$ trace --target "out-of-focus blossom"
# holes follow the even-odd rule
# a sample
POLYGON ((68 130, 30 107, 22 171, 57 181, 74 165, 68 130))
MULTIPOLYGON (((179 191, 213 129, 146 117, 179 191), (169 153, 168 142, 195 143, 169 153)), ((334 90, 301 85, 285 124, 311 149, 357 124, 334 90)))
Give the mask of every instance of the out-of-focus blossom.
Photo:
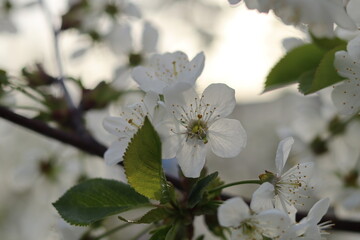
POLYGON ((293 138, 289 137, 280 142, 277 151, 275 160, 276 168, 276 174, 268 171, 264 174, 260 175, 260 179, 266 183, 266 187, 262 186, 255 191, 253 196, 253 200, 257 204, 271 205, 274 200, 275 207, 280 209, 292 216, 296 213, 295 205, 298 205, 300 200, 305 197, 301 191, 306 191, 308 187, 308 183, 313 168, 313 164, 312 162, 297 164, 284 173, 283 172, 284 167, 290 153, 291 147, 294 142, 293 138))
POLYGON ((332 99, 335 105, 338 109, 341 114, 345 114, 350 115, 358 113, 360 109, 360 52, 359 48, 360 44, 360 36, 359 36, 349 42, 347 46, 347 51, 340 51, 335 54, 335 59, 334 64, 337 71, 339 75, 343 76, 346 80, 338 84, 334 89, 332 93, 332 99))
MULTIPOLYGON (((333 36, 333 28, 334 23, 343 28, 350 30, 356 30, 356 25, 345 10, 342 0, 319 0, 315 1, 309 0, 268 0, 264 1, 258 0, 243 0, 249 9, 256 9, 260 12, 268 13, 271 9, 285 24, 291 24, 295 25, 304 24, 308 25, 310 31, 319 37, 328 37, 333 36)), ((230 4, 238 4, 239 1, 235 0, 230 0, 230 4)))
POLYGON ((115 24, 107 37, 107 39, 111 48, 117 57, 123 62, 115 71, 114 81, 113 85, 119 88, 124 88, 128 84, 128 80, 132 69, 140 65, 146 66, 149 60, 149 54, 156 52, 157 48, 158 36, 158 32, 156 28, 149 22, 145 22, 143 25, 143 29, 140 44, 136 45, 137 42, 132 33, 132 28, 129 23, 115 24))
POLYGON ((157 54, 153 55, 149 63, 149 67, 144 67, 140 66, 133 69, 132 76, 139 85, 141 89, 147 92, 152 91, 162 95, 165 90, 174 90, 179 91, 187 89, 193 86, 195 82, 202 72, 204 67, 205 57, 202 52, 198 54, 190 61, 185 53, 179 51, 173 53, 157 54))
POLYGON ((221 226, 227 227, 231 227, 231 240, 263 240, 263 236, 270 238, 277 238, 284 230, 288 228, 291 222, 287 215, 281 211, 276 209, 270 209, 256 213, 251 210, 242 198, 231 198, 223 203, 218 210, 218 219, 221 226))

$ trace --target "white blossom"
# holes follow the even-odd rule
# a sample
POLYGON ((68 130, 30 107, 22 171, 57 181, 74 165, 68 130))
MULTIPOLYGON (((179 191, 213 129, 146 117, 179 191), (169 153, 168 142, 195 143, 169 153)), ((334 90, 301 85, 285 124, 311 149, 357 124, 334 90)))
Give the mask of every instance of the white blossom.
POLYGON ((302 191, 308 191, 308 183, 311 172, 313 168, 313 163, 310 162, 298 164, 294 166, 284 173, 283 172, 284 167, 291 149, 291 147, 294 142, 293 138, 289 137, 280 142, 277 151, 275 161, 276 169, 276 173, 274 173, 267 171, 259 177, 265 182, 254 192, 253 201, 257 204, 269 205, 274 201, 275 207, 284 211, 293 217, 295 216, 296 210, 295 205, 300 204, 299 201, 303 198, 308 197, 303 195, 302 191))
POLYGON ((217 156, 227 158, 236 157, 245 146, 246 142, 246 134, 241 124, 238 120, 224 118, 232 112, 236 104, 235 97, 235 91, 231 88, 224 84, 210 84, 204 91, 199 98, 194 89, 190 89, 182 93, 174 90, 165 92, 164 95, 166 107, 172 114, 174 118, 164 122, 162 127, 158 128, 163 139, 163 158, 170 158, 176 157, 183 172, 186 177, 199 177, 201 170, 205 163, 206 153, 209 147, 217 156))
POLYGON ((263 236, 271 238, 275 238, 279 236, 283 231, 289 227, 290 222, 287 215, 281 211, 277 209, 271 209, 263 211, 256 213, 251 210, 242 198, 231 198, 223 203, 218 210, 218 219, 221 226, 227 227, 231 227, 231 240, 263 240, 263 236))
POLYGON ((202 52, 198 54, 190 61, 185 53, 179 51, 173 53, 157 54, 153 55, 149 63, 149 67, 139 66, 133 69, 132 76, 135 81, 139 84, 140 88, 146 92, 151 91, 155 92, 162 95, 166 89, 174 89, 177 91, 185 90, 193 86, 200 75, 204 67, 205 57, 202 52))
MULTIPOLYGON (((304 24, 308 25, 310 31, 319 37, 328 37, 333 36, 333 27, 334 23, 345 29, 356 30, 356 26, 352 19, 350 18, 345 10, 342 0, 266 0, 243 0, 249 9, 256 9, 260 12, 268 13, 271 9, 285 24, 291 24, 295 25, 304 24)), ((231 0, 229 4, 238 4, 239 0, 231 0)))
POLYGON ((119 117, 115 116, 110 116, 105 118, 103 124, 104 128, 110 133, 116 136, 117 138, 110 146, 104 155, 105 161, 108 165, 113 165, 123 160, 123 156, 130 141, 133 136, 139 129, 143 124, 146 116, 148 116, 151 121, 155 114, 155 108, 157 105, 158 95, 150 92, 145 96, 143 101, 139 103, 134 104, 124 108, 119 117))
POLYGON ((336 52, 334 64, 337 71, 339 75, 343 76, 346 80, 335 87, 332 93, 332 99, 335 105, 338 109, 340 113, 350 115, 357 113, 360 109, 360 53, 359 49, 360 43, 360 36, 359 36, 349 42, 347 46, 347 51, 342 51, 336 52))

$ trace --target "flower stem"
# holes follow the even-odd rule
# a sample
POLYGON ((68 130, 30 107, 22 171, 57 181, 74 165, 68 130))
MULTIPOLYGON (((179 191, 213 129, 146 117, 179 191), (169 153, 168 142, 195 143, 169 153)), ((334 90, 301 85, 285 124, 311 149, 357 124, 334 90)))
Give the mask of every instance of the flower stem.
POLYGON ((209 193, 210 193, 220 190, 233 186, 245 184, 259 184, 263 183, 259 180, 243 180, 245 181, 240 181, 227 184, 223 185, 220 186, 210 190, 209 193))
POLYGON ((126 223, 122 225, 120 225, 108 231, 97 237, 93 238, 93 240, 99 240, 116 232, 126 227, 131 225, 131 223, 126 223))

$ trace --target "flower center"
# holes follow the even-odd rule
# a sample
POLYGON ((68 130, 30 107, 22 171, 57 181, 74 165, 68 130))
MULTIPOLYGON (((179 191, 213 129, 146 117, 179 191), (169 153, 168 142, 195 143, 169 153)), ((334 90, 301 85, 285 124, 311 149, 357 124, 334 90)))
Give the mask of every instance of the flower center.
POLYGON ((208 128, 206 122, 205 123, 202 119, 202 115, 200 113, 197 120, 191 120, 188 125, 187 130, 187 138, 196 139, 203 141, 204 144, 208 143, 207 134, 207 132, 208 128))

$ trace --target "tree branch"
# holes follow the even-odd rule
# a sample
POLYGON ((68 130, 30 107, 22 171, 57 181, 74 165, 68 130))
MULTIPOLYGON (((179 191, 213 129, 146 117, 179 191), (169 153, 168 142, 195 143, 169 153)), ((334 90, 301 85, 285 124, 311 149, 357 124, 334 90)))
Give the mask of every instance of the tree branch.
MULTIPOLYGON (((7 108, 0 105, 0 117, 14 123, 38 133, 42 135, 59 141, 77 148, 89 154, 98 156, 102 158, 107 148, 107 147, 95 140, 90 139, 86 137, 81 137, 73 133, 67 132, 54 128, 43 122, 38 120, 30 119, 13 112, 7 108)), ((332 214, 328 214, 323 217, 322 221, 330 221, 336 225, 331 229, 337 230, 355 232, 360 232, 360 222, 345 220, 341 220, 337 218, 332 214)), ((182 186, 178 179, 167 175, 167 178, 177 189, 182 190, 182 186)), ((297 216, 298 220, 308 215, 306 212, 298 212, 297 216)), ((221 198, 225 200, 234 196, 226 194, 222 194, 221 198)))

